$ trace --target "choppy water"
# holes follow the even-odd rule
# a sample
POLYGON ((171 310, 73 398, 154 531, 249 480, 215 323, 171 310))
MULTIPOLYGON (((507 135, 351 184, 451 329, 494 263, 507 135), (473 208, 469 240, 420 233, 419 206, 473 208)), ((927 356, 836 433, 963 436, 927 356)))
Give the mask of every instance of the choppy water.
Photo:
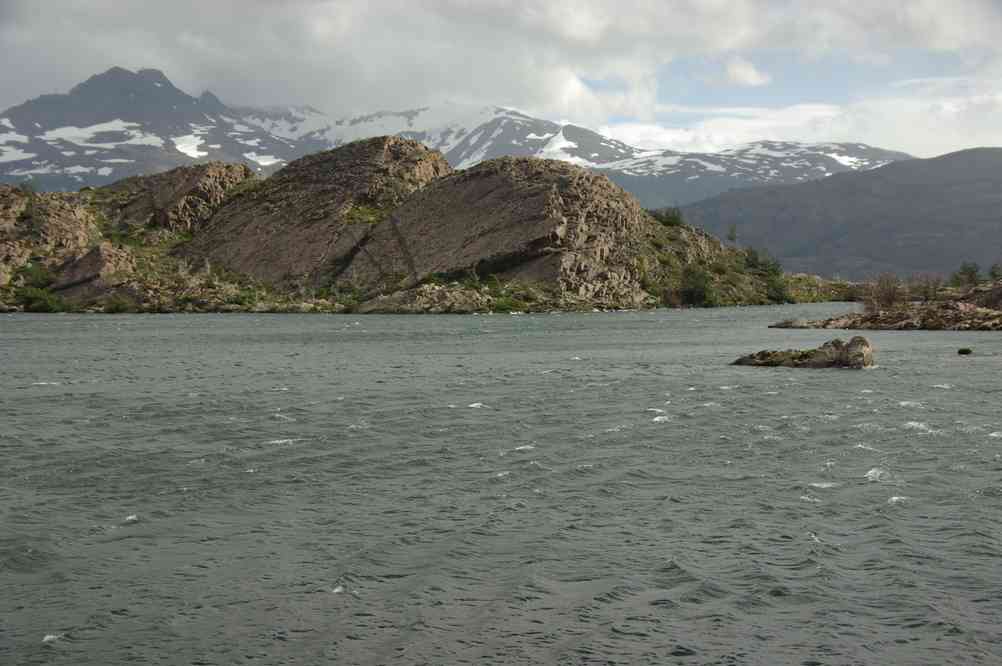
POLYGON ((861 372, 738 368, 727 364, 743 352, 820 344, 835 332, 767 330, 769 321, 839 312, 845 307, 825 306, 609 314, 453 317, 254 316, 6 316, 0 322, 0 664, 239 663, 426 664, 487 663, 883 664, 1002 663, 1002 512, 1002 337, 989 333, 872 333, 880 368, 861 372), (957 357, 959 346, 974 347, 974 357, 957 357))

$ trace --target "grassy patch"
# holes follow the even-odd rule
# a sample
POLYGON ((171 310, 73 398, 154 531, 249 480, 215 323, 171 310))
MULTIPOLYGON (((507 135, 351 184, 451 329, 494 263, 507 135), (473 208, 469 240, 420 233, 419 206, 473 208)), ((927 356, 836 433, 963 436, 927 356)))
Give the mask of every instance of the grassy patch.
POLYGON ((377 207, 355 204, 345 214, 344 219, 346 224, 354 224, 375 225, 385 220, 388 216, 388 212, 377 207))

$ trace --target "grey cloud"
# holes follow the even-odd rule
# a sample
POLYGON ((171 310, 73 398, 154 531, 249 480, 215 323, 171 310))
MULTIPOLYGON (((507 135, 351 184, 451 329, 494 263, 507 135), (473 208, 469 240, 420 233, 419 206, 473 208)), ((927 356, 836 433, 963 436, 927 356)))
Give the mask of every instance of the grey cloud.
POLYGON ((874 54, 911 46, 945 50, 979 48, 994 52, 1002 21, 1002 9, 993 0, 918 1, 902 5, 873 0, 837 0, 820 5, 783 0, 621 1, 435 0, 424 2, 298 0, 286 2, 267 0, 172 0, 168 2, 4 0, 0 5, 0 47, 18 66, 0 68, 0 109, 41 93, 64 90, 87 76, 114 65, 162 68, 179 86, 195 94, 209 88, 231 104, 309 103, 333 113, 413 106, 445 100, 509 104, 542 115, 599 123, 612 114, 652 118, 658 95, 657 68, 681 54, 729 54, 779 44, 807 52, 832 49, 874 54), (593 91, 583 80, 613 79, 624 84, 593 91))

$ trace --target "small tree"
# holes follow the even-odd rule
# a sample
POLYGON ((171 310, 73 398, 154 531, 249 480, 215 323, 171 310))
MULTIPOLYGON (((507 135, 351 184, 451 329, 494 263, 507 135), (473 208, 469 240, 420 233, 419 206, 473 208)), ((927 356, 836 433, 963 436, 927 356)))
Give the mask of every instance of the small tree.
POLYGON ((989 272, 989 276, 992 281, 997 281, 1002 280, 1002 263, 997 262, 990 267, 989 272))
POLYGON ((661 209, 647 211, 653 218, 666 227, 683 226, 685 223, 680 209, 676 207, 667 207, 661 209))
POLYGON ((878 311, 898 307, 907 301, 907 291, 899 277, 892 273, 885 273, 878 276, 869 287, 869 292, 865 302, 866 311, 878 311))
POLYGON ((925 302, 929 302, 937 299, 939 292, 943 285, 943 280, 941 276, 933 274, 924 274, 913 278, 910 290, 913 295, 925 302))
POLYGON ((690 306, 712 307, 718 304, 718 298, 712 283, 712 278, 708 271, 700 267, 688 266, 684 269, 681 279, 681 285, 679 291, 679 296, 682 304, 690 306))
POLYGON ((737 229, 735 224, 731 224, 728 229, 727 236, 727 240, 733 244, 737 244, 737 229))
POLYGON ((953 275, 951 281, 954 286, 963 287, 968 287, 977 285, 980 281, 980 266, 975 262, 963 262, 958 269, 953 275))

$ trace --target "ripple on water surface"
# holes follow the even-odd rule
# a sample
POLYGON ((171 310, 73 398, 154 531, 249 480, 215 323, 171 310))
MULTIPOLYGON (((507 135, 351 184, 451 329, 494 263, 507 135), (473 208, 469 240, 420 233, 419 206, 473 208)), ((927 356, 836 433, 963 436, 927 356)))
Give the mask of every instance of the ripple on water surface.
POLYGON ((1 389, 0 565, 5 587, 0 599, 0 663, 118 663, 164 659, 181 663, 714 663, 719 664, 1000 663, 1002 489, 998 376, 1002 345, 980 336, 981 364, 957 366, 956 347, 975 344, 973 333, 873 333, 882 367, 866 373, 747 368, 727 365, 748 350, 813 346, 833 336, 827 331, 777 331, 764 325, 785 318, 819 318, 843 306, 788 307, 511 317, 23 316, 0 318, 5 368, 1 389))

